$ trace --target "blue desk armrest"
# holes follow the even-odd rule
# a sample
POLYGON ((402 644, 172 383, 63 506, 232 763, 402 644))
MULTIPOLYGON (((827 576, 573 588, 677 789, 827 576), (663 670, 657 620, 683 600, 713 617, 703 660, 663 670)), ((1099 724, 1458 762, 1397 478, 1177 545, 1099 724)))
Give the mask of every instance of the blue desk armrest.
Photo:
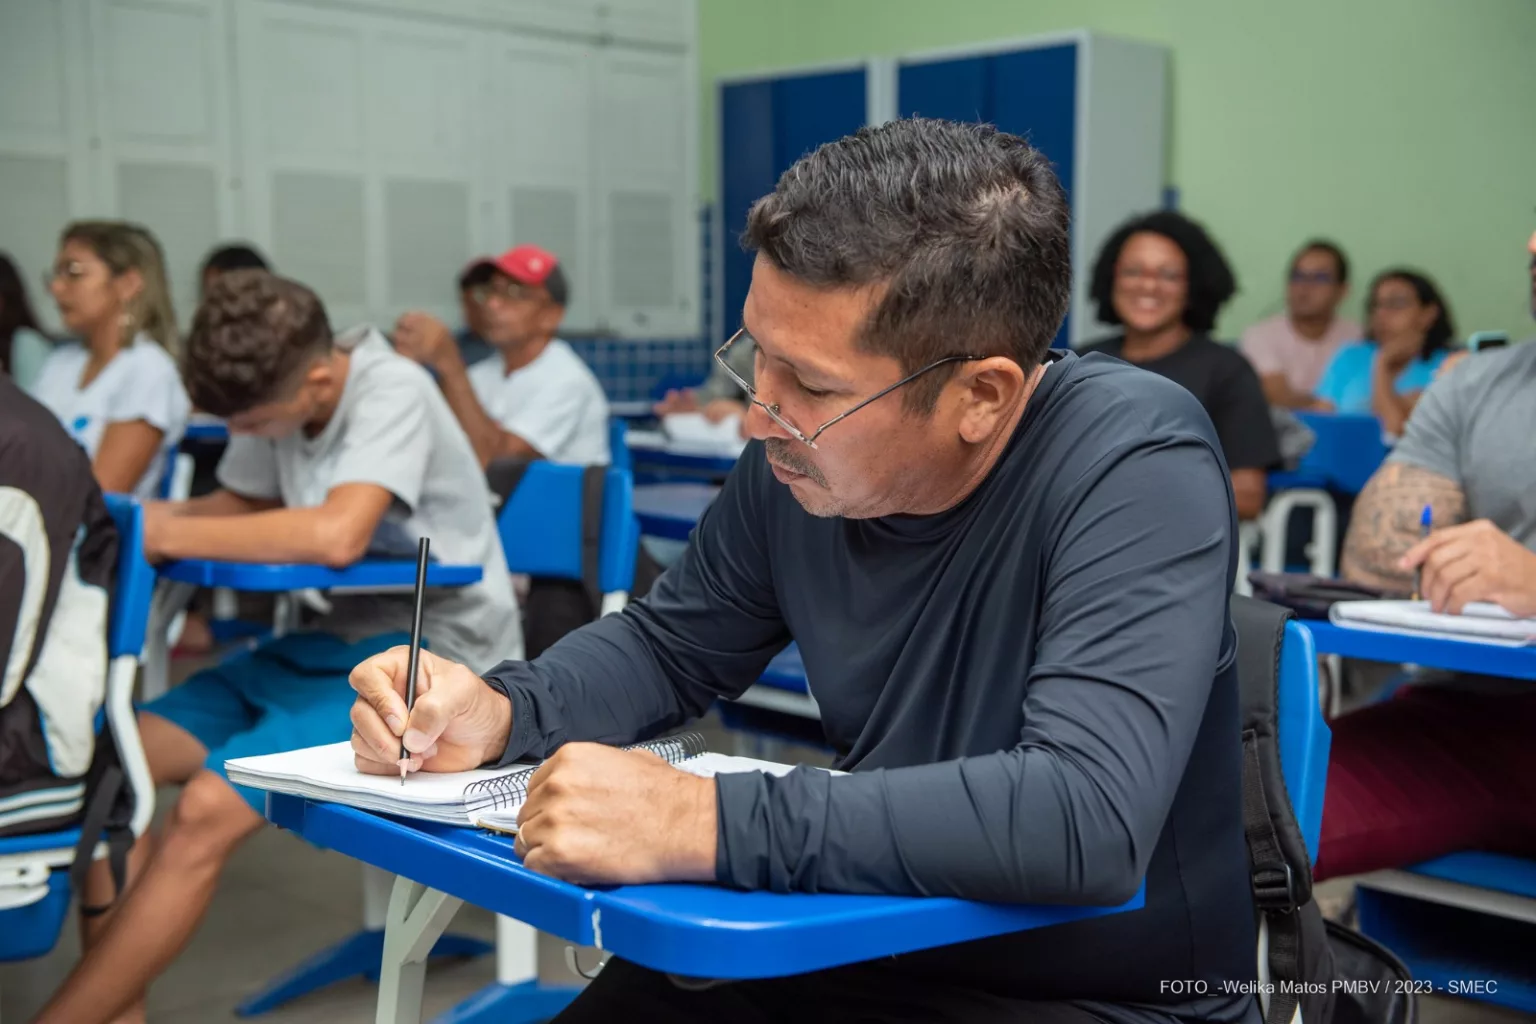
POLYGON ((266 817, 319 846, 332 849, 578 944, 593 945, 654 970, 702 978, 775 977, 1140 908, 1144 901, 1144 889, 1122 906, 1112 908, 983 904, 948 898, 743 892, 705 885, 672 884, 589 889, 548 878, 526 869, 514 856, 511 838, 475 830, 399 820, 348 807, 269 792, 266 817))
MULTIPOLYGON (((158 568, 159 575, 170 580, 205 587, 224 587, 239 591, 267 591, 278 592, 309 589, 329 589, 341 587, 376 588, 415 585, 415 562, 410 560, 382 559, 365 559, 343 569, 334 569, 319 565, 242 563, 205 560, 185 560, 166 563, 158 568)), ((429 563, 426 584, 432 587, 459 587, 479 582, 483 573, 479 566, 429 563)))
POLYGON ((1423 667, 1516 679, 1536 680, 1536 647, 1507 647, 1473 641, 1404 633, 1393 633, 1340 626, 1329 622, 1308 620, 1304 623, 1312 635, 1318 652, 1379 662, 1413 664, 1423 667))

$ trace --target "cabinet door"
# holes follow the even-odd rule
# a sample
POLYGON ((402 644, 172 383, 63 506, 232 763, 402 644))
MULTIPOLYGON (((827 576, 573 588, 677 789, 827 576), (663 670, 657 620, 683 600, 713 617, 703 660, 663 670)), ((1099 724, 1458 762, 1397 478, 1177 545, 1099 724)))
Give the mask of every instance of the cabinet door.
POLYGON ((620 336, 660 338, 693 337, 701 330, 698 291, 699 226, 697 216, 693 77, 687 55, 604 49, 598 59, 596 106, 597 246, 602 255, 595 270, 605 302, 607 326, 620 336))
POLYGON ((91 5, 92 75, 99 147, 95 164, 96 189, 104 207, 119 217, 145 225, 157 237, 165 253, 169 283, 179 322, 190 323, 198 296, 198 266, 211 247, 236 233, 237 219, 231 185, 230 90, 226 16, 224 0, 93 0, 91 5))
POLYGON ((90 197, 90 126, 88 116, 88 56, 86 52, 86 9, 78 0, 30 0, 24 3, 0 3, 0 247, 16 264, 35 312, 48 326, 58 326, 56 311, 43 286, 42 274, 52 266, 59 232, 71 218, 104 211, 90 197))
POLYGON ((475 251, 472 224, 479 191, 481 136, 487 129, 478 101, 479 50, 470 32, 390 16, 318 10, 275 0, 243 0, 240 6, 240 102, 245 190, 251 234, 268 247, 278 271, 313 287, 325 301, 336 329, 368 319, 386 330, 404 309, 421 308, 457 324, 456 275, 475 251))
POLYGON ((563 329, 579 333, 596 330, 602 306, 595 277, 592 99, 594 67, 592 47, 497 33, 491 41, 488 94, 483 115, 490 152, 490 186, 482 224, 489 229, 482 242, 486 252, 499 252, 516 244, 535 243, 559 257, 571 291, 563 329))

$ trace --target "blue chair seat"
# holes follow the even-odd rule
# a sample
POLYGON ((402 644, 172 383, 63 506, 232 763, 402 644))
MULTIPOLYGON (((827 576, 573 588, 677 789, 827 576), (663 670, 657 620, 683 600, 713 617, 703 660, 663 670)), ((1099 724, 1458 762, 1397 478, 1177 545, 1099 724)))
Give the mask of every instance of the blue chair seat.
POLYGON ((67 869, 60 869, 50 872, 47 884, 47 893, 39 900, 24 906, 10 908, 4 911, 4 927, 0 929, 0 962, 28 960, 45 955, 56 945, 70 906, 71 892, 67 869))
POLYGON ((1536 861, 1485 852, 1460 852, 1414 866, 1410 871, 1415 874, 1490 890, 1536 899, 1536 861))
POLYGON ((58 849, 73 849, 80 839, 80 829, 74 828, 59 831, 8 837, 0 839, 0 857, 58 849))

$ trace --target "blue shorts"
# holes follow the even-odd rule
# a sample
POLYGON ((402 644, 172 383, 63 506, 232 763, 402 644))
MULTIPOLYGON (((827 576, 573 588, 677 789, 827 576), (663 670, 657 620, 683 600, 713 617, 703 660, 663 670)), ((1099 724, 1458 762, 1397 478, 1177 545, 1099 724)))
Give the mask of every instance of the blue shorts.
MULTIPOLYGON (((275 753, 348 740, 351 734, 350 711, 355 695, 347 680, 352 669, 358 663, 393 646, 410 643, 408 634, 395 631, 350 644, 328 633, 297 633, 273 640, 198 673, 139 709, 172 722, 197 738, 209 751, 204 766, 224 777, 226 759, 275 753)), ((237 786, 236 790, 259 813, 265 813, 265 792, 237 786)))

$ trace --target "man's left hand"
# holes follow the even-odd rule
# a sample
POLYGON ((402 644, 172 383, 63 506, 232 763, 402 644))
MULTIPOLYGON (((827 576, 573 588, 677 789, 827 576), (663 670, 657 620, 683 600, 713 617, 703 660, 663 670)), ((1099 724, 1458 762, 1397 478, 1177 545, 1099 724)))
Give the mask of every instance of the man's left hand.
POLYGON ((1476 601, 1496 603, 1515 616, 1536 616, 1536 555, 1485 519, 1435 531, 1407 552, 1400 565, 1406 570, 1421 569, 1421 595, 1438 612, 1461 613, 1466 604, 1476 601))
POLYGON ((629 884, 668 881, 714 881, 717 834, 715 782, 681 771, 652 754, 590 743, 566 743, 537 769, 530 781, 528 797, 521 810, 515 850, 532 870, 579 884, 629 884))
POLYGON ((448 326, 441 321, 425 313, 409 312, 402 315, 397 322, 393 338, 396 349, 402 354, 423 365, 440 370, 445 362, 456 353, 456 342, 448 326))

